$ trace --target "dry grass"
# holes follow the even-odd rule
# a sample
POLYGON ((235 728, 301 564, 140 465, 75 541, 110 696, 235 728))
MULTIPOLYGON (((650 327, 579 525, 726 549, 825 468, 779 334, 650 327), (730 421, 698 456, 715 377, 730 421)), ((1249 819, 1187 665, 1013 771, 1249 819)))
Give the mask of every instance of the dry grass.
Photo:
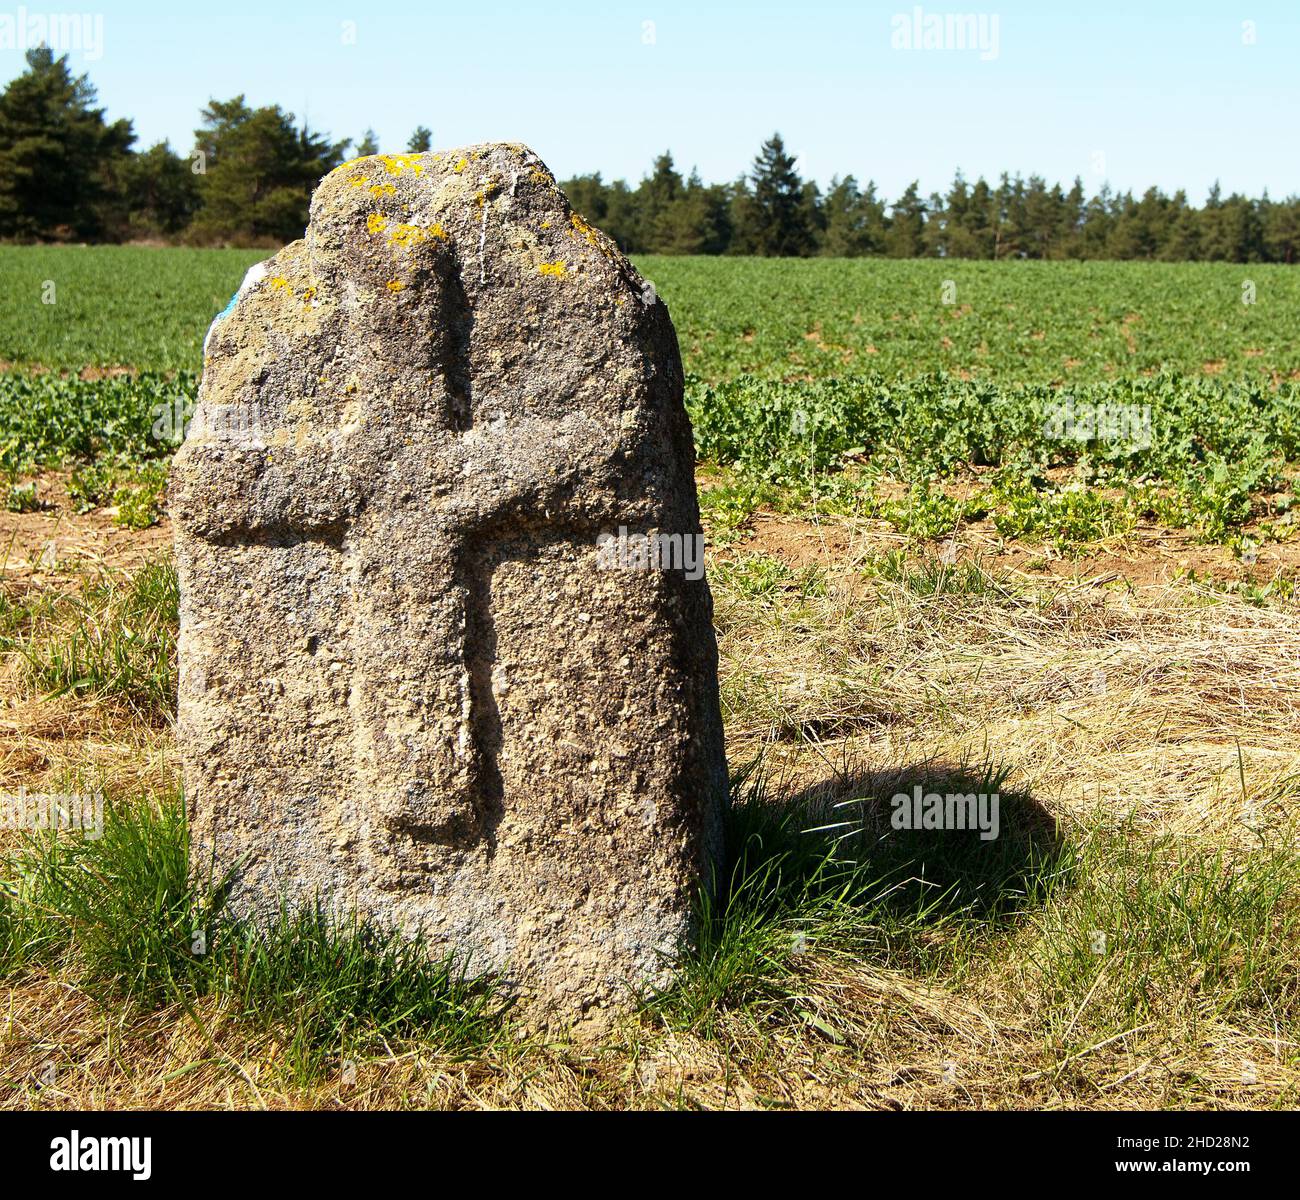
MULTIPOLYGON (((1065 883, 985 920, 965 908, 906 915, 880 940, 874 923, 786 956, 767 991, 714 1006, 706 1023, 651 1007, 597 1047, 506 1036, 470 1059, 412 1040, 377 1046, 304 1081, 279 1034, 233 1017, 217 996, 153 1012, 92 997, 72 970, 30 974, 0 987, 0 1107, 538 1108, 773 1107, 965 1108, 1292 1107, 1300 1100, 1300 986, 1296 978, 1295 834, 1300 774, 1300 628, 1294 608, 1256 608, 1179 583, 1130 590, 1123 583, 1051 582, 999 571, 953 573, 934 587, 882 557, 886 545, 861 528, 806 529, 807 538, 834 547, 826 568, 781 567, 781 548, 754 538, 734 545, 714 579, 732 764, 763 757, 771 796, 801 795, 810 813, 852 799, 869 826, 891 792, 986 762, 1004 769, 1003 787, 1056 827, 1070 864, 1065 883), (1105 952, 1090 949, 1098 929, 1109 935, 1105 952)), ((0 740, 0 791, 53 789, 61 780, 94 778, 119 797, 174 788, 177 756, 171 731, 94 695, 41 700, 13 651, 4 666, 0 740)))

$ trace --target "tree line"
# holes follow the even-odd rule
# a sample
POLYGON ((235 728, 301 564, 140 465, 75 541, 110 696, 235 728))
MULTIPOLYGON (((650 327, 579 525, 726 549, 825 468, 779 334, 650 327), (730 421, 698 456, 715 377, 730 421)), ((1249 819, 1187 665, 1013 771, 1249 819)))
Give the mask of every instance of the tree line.
POLYGON ((684 179, 668 152, 657 157, 651 172, 634 189, 622 180, 606 183, 599 174, 583 175, 562 184, 575 206, 630 253, 831 256, 948 257, 982 259, 1144 259, 1174 261, 1296 262, 1300 254, 1300 196, 1278 201, 1223 194, 1217 183, 1199 209, 1181 189, 1171 196, 1152 186, 1140 197, 1104 186, 1090 197, 1077 177, 1068 189, 1037 176, 1002 175, 996 184, 957 176, 946 192, 923 197, 915 181, 892 204, 880 195, 874 181, 861 185, 853 175, 833 178, 824 192, 815 181, 802 180, 778 133, 764 144, 748 173, 729 184, 704 184, 695 171, 684 179))
MULTIPOLYGON (((923 196, 915 181, 892 203, 852 175, 833 178, 826 189, 802 177, 778 133, 764 143, 747 173, 729 183, 705 184, 695 170, 684 176, 666 151, 636 186, 587 173, 562 183, 574 207, 610 234, 629 253, 790 256, 1197 260, 1294 263, 1300 253, 1300 196, 1281 201, 1222 194, 1217 184, 1199 208, 1180 189, 1171 196, 1153 187, 1139 197, 1104 186, 1090 197, 1077 177, 1068 189, 1035 175, 969 182, 959 173, 946 192, 923 196)), ((274 245, 301 237, 314 184, 345 158, 379 152, 374 133, 336 142, 275 105, 252 108, 242 95, 204 107, 189 156, 176 153, 166 141, 139 151, 130 120, 108 121, 87 76, 73 77, 66 60, 43 46, 27 52, 27 69, 0 92, 0 239, 120 241, 146 239, 234 245, 274 245)), ((433 134, 421 124, 406 143, 409 153, 430 149, 433 134)))

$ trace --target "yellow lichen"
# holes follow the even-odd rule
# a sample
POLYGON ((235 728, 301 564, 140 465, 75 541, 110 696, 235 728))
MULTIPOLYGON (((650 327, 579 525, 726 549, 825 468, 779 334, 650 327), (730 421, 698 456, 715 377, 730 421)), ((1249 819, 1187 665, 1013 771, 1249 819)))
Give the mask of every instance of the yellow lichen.
POLYGON ((571 235, 585 241, 608 259, 614 255, 608 239, 590 224, 577 212, 571 214, 571 235))
POLYGON ((404 169, 408 169, 418 176, 423 174, 424 168, 420 155, 416 154, 386 155, 377 156, 390 174, 400 175, 404 169))
POLYGON ((468 160, 466 157, 462 157, 455 165, 453 169, 458 174, 463 172, 468 164, 468 160))
POLYGON ((395 187, 391 184, 378 184, 370 187, 371 194, 377 196, 395 194, 395 187))
POLYGON ((551 221, 547 220, 542 223, 541 228, 544 229, 549 229, 552 225, 551 221))
POLYGON ((396 226, 388 233, 388 242, 405 248, 409 248, 420 243, 430 236, 426 230, 416 225, 403 223, 396 226))
POLYGON ((567 268, 565 262, 561 260, 557 260, 556 262, 550 263, 543 262, 538 265, 538 271, 543 275, 559 278, 564 277, 567 273, 567 268))
POLYGON ((377 213, 371 213, 367 219, 367 230, 372 234, 382 233, 386 228, 388 223, 386 219, 377 213))
POLYGON ((397 292, 402 290, 405 286, 400 280, 394 279, 390 279, 385 286, 391 292, 397 292))

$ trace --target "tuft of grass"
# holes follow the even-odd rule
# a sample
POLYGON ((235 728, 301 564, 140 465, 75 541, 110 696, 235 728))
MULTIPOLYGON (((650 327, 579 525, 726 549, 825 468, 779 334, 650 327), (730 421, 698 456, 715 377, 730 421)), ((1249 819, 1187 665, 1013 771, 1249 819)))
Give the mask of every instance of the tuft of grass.
POLYGON ((25 631, 30 629, 36 622, 49 614, 52 608, 52 600, 49 592, 30 588, 16 595, 11 595, 9 591, 0 590, 0 651, 7 652, 13 649, 25 631))
POLYGON ((800 806, 773 801, 766 793, 766 779, 752 768, 744 797, 733 802, 728 813, 726 839, 730 858, 709 889, 700 894, 697 941, 671 990, 653 998, 650 1006, 672 1024, 712 1037, 723 1012, 742 1008, 757 1017, 787 1014, 794 1001, 793 960, 806 951, 810 940, 823 941, 831 929, 853 921, 852 902, 871 886, 835 857, 832 842, 809 831, 809 813, 800 806))
POLYGON ((825 573, 814 567, 793 568, 779 559, 766 554, 752 554, 738 559, 721 560, 715 564, 711 573, 714 584, 722 591, 732 593, 750 601, 769 602, 779 597, 784 597, 795 601, 824 596, 826 592, 825 573))
POLYGON ((454 956, 434 957, 422 941, 364 923, 354 915, 334 916, 318 905, 295 911, 283 910, 267 928, 247 921, 236 926, 211 962, 216 977, 210 983, 245 1020, 261 1020, 289 1033, 288 1057, 295 1076, 304 1081, 319 1074, 330 1059, 387 1039, 414 1035, 454 1053, 478 1052, 490 1046, 500 1031, 509 1004, 487 980, 473 978, 454 956))
POLYGON ((53 695, 73 693, 117 701, 134 711, 154 720, 165 719, 175 712, 176 680, 176 643, 179 595, 175 569, 169 562, 150 562, 127 580, 107 573, 84 582, 80 596, 70 598, 34 626, 21 647, 30 683, 53 695))
POLYGON ((184 804, 170 797, 109 806, 101 838, 75 839, 50 833, 29 836, 0 866, 0 973, 11 976, 41 968, 70 972, 92 993, 125 999, 144 1010, 179 1005, 190 1010, 197 997, 216 997, 237 1021, 277 1031, 293 1076, 304 1082, 319 1076, 329 1061, 387 1039, 415 1036, 456 1053, 486 1049, 501 1032, 508 1006, 489 979, 471 977, 453 957, 436 957, 422 941, 371 926, 353 916, 331 914, 319 905, 282 913, 269 923, 238 917, 227 906, 230 879, 206 879, 193 870, 184 804))
POLYGON ((207 934, 220 901, 220 889, 204 889, 191 880, 184 813, 178 802, 145 802, 107 814, 101 838, 58 836, 50 831, 29 837, 11 869, 8 890, 21 924, 26 920, 24 960, 48 961, 50 953, 74 950, 89 982, 103 984, 145 1005, 163 1004, 196 981, 191 941, 207 934))
POLYGON ((1078 885, 1063 903, 1046 909, 1036 921, 1030 975, 1043 1003, 1045 1025, 1063 1051, 1151 1022, 1177 1021, 1194 1041, 1196 1027, 1213 1021, 1246 1022, 1255 1017, 1274 1027, 1292 1028, 1300 1015, 1300 982, 1294 966, 1300 949, 1300 862, 1293 831, 1269 830, 1251 853, 1234 855, 1224 848, 1190 844, 1172 836, 1144 839, 1129 827, 1107 832, 1095 827, 1081 847, 1078 885))
POLYGON ((872 559, 865 568, 868 575, 884 582, 897 584, 917 597, 961 596, 1000 599, 1009 598, 1012 593, 1007 581, 995 575, 976 562, 966 560, 949 562, 935 555, 910 556, 903 550, 890 550, 872 559))

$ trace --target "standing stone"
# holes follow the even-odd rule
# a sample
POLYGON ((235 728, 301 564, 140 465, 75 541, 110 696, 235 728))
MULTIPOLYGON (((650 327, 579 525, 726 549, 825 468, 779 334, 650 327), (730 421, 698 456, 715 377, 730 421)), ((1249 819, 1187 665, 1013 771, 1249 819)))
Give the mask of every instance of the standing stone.
POLYGON ((598 1020, 671 977, 671 960, 690 939, 695 898, 718 855, 726 783, 709 591, 691 556, 700 530, 679 351, 667 309, 610 240, 572 211, 545 165, 521 145, 485 145, 452 152, 362 158, 332 171, 315 191, 307 235, 252 272, 210 335, 194 424, 175 461, 171 492, 181 593, 179 734, 198 865, 238 869, 235 906, 259 914, 314 900, 413 932, 509 982, 546 1021, 598 1020))

